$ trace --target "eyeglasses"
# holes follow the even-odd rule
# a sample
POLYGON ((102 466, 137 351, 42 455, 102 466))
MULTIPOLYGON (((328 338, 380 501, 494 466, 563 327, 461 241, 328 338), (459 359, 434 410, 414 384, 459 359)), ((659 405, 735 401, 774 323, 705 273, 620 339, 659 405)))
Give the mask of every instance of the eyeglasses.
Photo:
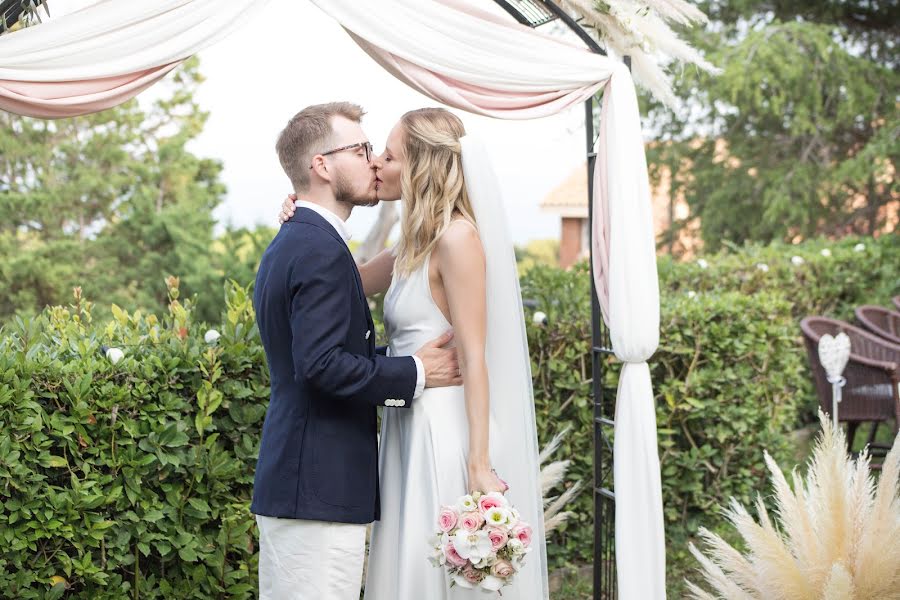
MULTIPOLYGON (((347 150, 362 148, 365 150, 365 155, 367 162, 371 162, 371 157, 374 153, 373 145, 369 142, 361 142, 330 150, 326 152, 320 153, 322 157, 347 150)), ((310 165, 309 169, 313 169, 313 165, 310 165)))

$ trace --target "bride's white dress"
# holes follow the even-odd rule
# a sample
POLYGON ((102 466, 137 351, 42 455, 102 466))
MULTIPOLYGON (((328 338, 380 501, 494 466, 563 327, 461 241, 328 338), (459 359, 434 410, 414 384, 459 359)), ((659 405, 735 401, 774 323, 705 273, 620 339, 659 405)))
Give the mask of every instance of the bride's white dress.
MULTIPOLYGON (((443 600, 485 598, 481 591, 451 586, 445 570, 431 565, 427 558, 432 553, 428 540, 437 532, 437 510, 442 505, 453 504, 466 490, 468 431, 463 386, 443 388, 429 388, 408 408, 385 408, 383 413, 380 445, 381 519, 374 524, 371 537, 365 591, 365 600, 443 600)), ((384 299, 384 320, 391 356, 412 355, 424 344, 449 329, 450 325, 434 301, 430 289, 427 258, 423 265, 406 277, 395 277, 384 299)), ((540 592, 532 587, 530 593, 518 589, 522 581, 502 589, 504 600, 540 598, 540 592)), ((503 441, 495 438, 493 422, 491 428, 491 453, 503 441)))

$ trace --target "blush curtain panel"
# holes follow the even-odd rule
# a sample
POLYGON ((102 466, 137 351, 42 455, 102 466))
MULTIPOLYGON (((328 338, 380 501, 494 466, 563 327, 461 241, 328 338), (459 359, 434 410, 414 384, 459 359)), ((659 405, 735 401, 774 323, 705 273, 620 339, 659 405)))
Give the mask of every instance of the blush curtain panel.
POLYGON ((42 118, 62 118, 98 112, 126 101, 158 81, 185 59, 226 36, 244 22, 268 0, 101 0, 79 11, 0 37, 0 109, 27 116, 42 118))

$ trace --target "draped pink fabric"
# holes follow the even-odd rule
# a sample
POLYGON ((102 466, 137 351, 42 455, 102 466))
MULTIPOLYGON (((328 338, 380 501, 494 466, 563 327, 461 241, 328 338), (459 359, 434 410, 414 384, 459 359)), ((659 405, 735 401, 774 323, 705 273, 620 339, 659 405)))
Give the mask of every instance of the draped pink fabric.
MULTIPOLYGON (((587 100, 612 79, 573 90, 556 90, 532 93, 510 92, 473 85, 427 69, 388 52, 347 29, 352 39, 383 68, 414 89, 444 104, 474 113, 501 119, 531 119, 552 115, 587 100)), ((594 253, 594 278, 598 298, 605 321, 609 323, 609 291, 606 276, 609 270, 609 239, 608 200, 606 190, 606 119, 601 119, 601 124, 593 190, 594 216, 592 241, 594 253)), ((436 0, 440 3, 478 19, 492 22, 505 28, 517 28, 522 26, 509 20, 457 0, 436 0)), ((610 94, 604 94, 602 112, 607 112, 610 94)), ((563 40, 554 38, 555 43, 568 44, 563 40)))
POLYGON ((175 62, 167 65, 114 77, 91 79, 77 81, 39 82, 0 80, 0 109, 21 115, 39 118, 52 119, 78 116, 102 111, 120 104, 132 98, 155 83, 177 66, 181 62, 175 62))
MULTIPOLYGON (((604 322, 610 323, 609 308, 609 283, 608 279, 610 246, 609 203, 607 188, 607 169, 600 165, 607 165, 607 144, 601 143, 598 148, 593 173, 593 191, 592 198, 594 219, 591 225, 592 229, 593 273, 596 293, 603 317, 604 322)), ((607 135, 606 119, 601 119, 598 139, 605 140, 607 135)), ((604 95, 602 112, 606 112, 609 95, 604 95)))
POLYGON ((533 119, 555 114, 590 97, 601 87, 600 83, 580 88, 574 91, 560 90, 531 93, 503 91, 470 84, 429 70, 383 50, 348 31, 353 40, 387 71, 411 87, 441 103, 473 113, 501 119, 533 119))
MULTIPOLYGON (((555 90, 530 93, 512 92, 473 85, 425 68, 386 51, 347 29, 352 39, 383 68, 411 87, 441 103, 473 113, 501 119, 532 119, 552 115, 587 100, 605 85, 610 85, 615 75, 607 80, 573 90, 555 90)), ((592 242, 594 254, 593 274, 597 294, 605 322, 609 323, 609 293, 608 282, 610 242, 606 169, 607 146, 606 141, 606 119, 601 119, 601 123, 593 189, 594 216, 592 242)), ((519 24, 457 0, 436 0, 437 2, 481 20, 489 21, 506 28, 521 28, 519 24)), ((611 94, 604 94, 602 112, 607 112, 611 94)), ((571 45, 563 40, 554 37, 554 42, 571 45)))

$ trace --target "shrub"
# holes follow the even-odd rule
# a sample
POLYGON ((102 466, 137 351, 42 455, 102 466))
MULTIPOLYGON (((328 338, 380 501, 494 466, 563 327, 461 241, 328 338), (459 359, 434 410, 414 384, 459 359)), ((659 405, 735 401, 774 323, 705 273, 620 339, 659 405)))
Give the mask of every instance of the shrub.
POLYGON ((92 323, 89 304, 79 300, 71 308, 53 308, 31 321, 20 320, 4 332, 0 357, 0 493, 3 501, 0 511, 0 597, 43 598, 54 581, 49 598, 67 594, 82 598, 175 598, 254 597, 255 589, 254 523, 248 509, 255 459, 268 390, 265 362, 254 324, 250 300, 241 288, 231 287, 222 335, 216 346, 203 342, 203 327, 190 322, 190 305, 179 304, 176 285, 170 290, 171 314, 161 321, 152 315, 130 314, 114 307, 115 319, 104 325, 92 323), (102 355, 101 345, 121 347, 126 357, 114 365, 102 355))
MULTIPOLYGON (((33 319, 18 319, 3 330, 0 353, 0 597, 155 598, 254 597, 256 588, 256 533, 249 507, 254 466, 268 394, 268 373, 247 290, 235 285, 228 286, 220 340, 204 342, 205 325, 192 321, 192 303, 179 301, 178 279, 169 278, 169 313, 161 318, 111 307, 112 320, 94 323, 91 304, 76 296, 73 306, 49 308, 33 319), (122 349, 125 357, 114 365, 101 351, 107 345, 122 349)), ((730 249, 708 259, 708 268, 661 259, 661 344, 650 362, 656 397, 669 558, 677 563, 688 554, 685 543, 702 525, 716 532, 725 524, 714 508, 733 496, 746 503, 764 481, 763 447, 778 461, 792 449, 789 434, 815 407, 796 320, 809 311, 847 317, 854 304, 882 301, 899 292, 900 245, 896 237, 867 240, 865 252, 854 251, 855 241, 834 244, 830 258, 818 254, 822 243, 730 249), (789 261, 793 253, 807 257, 799 268, 789 261), (768 272, 755 266, 765 260, 768 272)), ((549 317, 546 325, 531 323, 532 308, 526 314, 541 447, 568 424, 573 427, 555 456, 572 460, 567 481, 592 481, 593 432, 590 355, 590 288, 586 264, 568 272, 535 265, 522 278, 523 295, 549 317)), ((551 568, 592 560, 593 505, 588 491, 574 501, 575 516, 552 533, 547 547, 551 568)), ((607 400, 614 398, 619 367, 608 357, 603 384, 607 400)))

